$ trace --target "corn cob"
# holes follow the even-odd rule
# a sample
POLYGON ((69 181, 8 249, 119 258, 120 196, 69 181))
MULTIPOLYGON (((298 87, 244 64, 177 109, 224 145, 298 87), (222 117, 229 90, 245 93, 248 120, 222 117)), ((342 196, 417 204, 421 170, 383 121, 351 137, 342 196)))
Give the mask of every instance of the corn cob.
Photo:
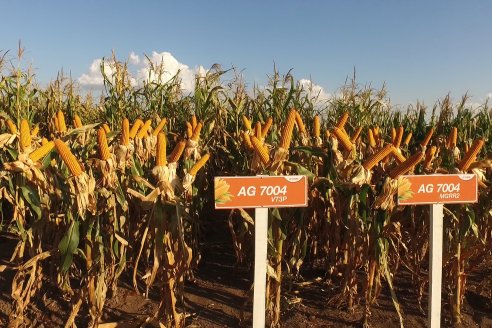
POLYGON ((412 137, 412 132, 409 132, 406 137, 404 141, 404 145, 407 146, 408 146, 412 137))
POLYGON ((193 134, 193 129, 191 123, 187 121, 186 123, 187 127, 187 136, 190 140, 193 134))
POLYGON ((321 127, 320 118, 317 114, 314 118, 313 127, 313 136, 316 138, 320 137, 320 129, 321 127))
POLYGON ((151 122, 152 122, 149 118, 143 125, 138 132, 135 137, 135 138, 139 138, 142 139, 146 134, 151 126, 151 122))
POLYGON ((129 120, 126 118, 124 118, 122 122, 121 135, 120 143, 124 146, 128 146, 130 141, 130 135, 129 124, 129 120))
POLYGON ((255 136, 259 139, 261 139, 262 133, 262 127, 260 122, 257 122, 255 126, 255 136))
POLYGON ((106 134, 107 134, 111 132, 111 129, 110 129, 108 124, 106 123, 105 122, 102 126, 102 127, 104 130, 106 134))
POLYGON ((368 130, 368 141, 370 145, 372 148, 376 148, 376 142, 373 131, 370 127, 368 130))
POLYGON ((328 130, 326 130, 325 133, 325 137, 328 139, 331 135, 330 131, 328 130))
POLYGON ((53 149, 55 145, 53 141, 48 141, 40 147, 29 154, 29 158, 34 162, 36 162, 43 158, 53 149))
POLYGON ((193 134, 191 138, 191 140, 196 141, 198 141, 200 137, 200 133, 204 123, 200 122, 198 123, 197 124, 195 130, 194 128, 193 134))
POLYGON ((191 120, 192 129, 195 130, 197 125, 197 119, 195 114, 193 114, 191 120))
POLYGON ((288 150, 290 147, 290 145, 292 137, 293 130, 296 118, 296 110, 292 109, 289 114, 286 122, 283 127, 282 132, 281 138, 280 147, 288 150))
POLYGON ((302 119, 298 111, 296 111, 296 115, 295 117, 296 123, 298 127, 300 133, 302 134, 306 134, 306 129, 302 119))
POLYGON ((403 126, 400 126, 396 131, 396 135, 393 144, 396 148, 398 148, 400 147, 403 136, 404 130, 403 126))
POLYGON ((155 129, 153 130, 152 134, 155 136, 157 136, 161 131, 163 129, 167 122, 167 119, 163 117, 155 129))
POLYGON ((462 171, 466 171, 475 160, 477 156, 484 144, 484 140, 482 139, 475 139, 473 143, 470 148, 466 151, 465 155, 458 165, 458 168, 462 171))
POLYGON ((447 145, 448 149, 453 149, 456 147, 457 143, 457 127, 453 127, 451 131, 448 139, 448 143, 447 145))
POLYGON ((55 115, 53 119, 53 124, 55 127, 56 132, 59 132, 59 124, 57 115, 55 115))
POLYGON ((421 143, 422 148, 423 147, 426 147, 431 139, 432 136, 434 131, 434 128, 431 128, 427 133, 424 139, 421 143))
POLYGON ((263 145, 261 141, 254 136, 252 136, 251 139, 252 145, 256 152, 259 156, 263 164, 266 165, 268 164, 270 160, 268 150, 263 145))
POLYGON ((246 129, 246 130, 251 131, 252 129, 251 121, 244 115, 242 117, 243 123, 246 129))
POLYGON ((431 146, 431 147, 427 149, 425 156, 424 165, 425 168, 429 167, 431 163, 434 158, 434 156, 437 150, 437 147, 435 146, 431 146))
POLYGON ((81 128, 83 125, 81 120, 78 114, 75 114, 74 117, 74 127, 77 128, 81 128))
POLYGON ((242 135, 244 144, 245 144, 246 148, 250 150, 254 148, 253 147, 250 136, 249 134, 242 131, 242 135))
MULTIPOLYGON (((209 152, 199 159, 191 169, 189 172, 190 175, 195 176, 196 176, 197 172, 203 167, 208 160, 210 156, 209 152)), ((198 123, 197 128, 198 126, 201 123, 198 123)))
POLYGON ((37 137, 37 136, 39 132, 39 127, 40 126, 36 125, 31 132, 31 137, 37 137))
POLYGON ((343 129, 348 119, 349 115, 349 113, 348 112, 344 112, 342 116, 340 118, 336 125, 336 128, 341 129, 343 129))
POLYGON ((167 164, 166 153, 166 139, 165 134, 161 132, 161 133, 158 134, 157 138, 156 159, 156 166, 164 166, 167 164))
POLYGON ((405 161, 399 165, 397 166, 389 172, 389 176, 393 179, 395 179, 399 177, 399 176, 408 172, 422 160, 424 156, 424 152, 420 151, 411 156, 405 161))
POLYGON ((101 160, 105 161, 110 158, 110 152, 108 146, 107 140, 106 133, 103 127, 102 127, 98 129, 97 140, 98 144, 98 148, 101 160))
POLYGON ((70 150, 70 149, 63 141, 59 139, 55 139, 54 142, 56 148, 63 161, 68 168, 71 174, 76 177, 82 174, 83 171, 81 166, 74 155, 73 154, 70 150))
POLYGON ((396 134, 397 136, 396 129, 393 127, 392 126, 391 133, 391 143, 394 144, 396 139, 396 134))
POLYGON ((137 119, 133 125, 129 133, 129 138, 131 139, 135 138, 136 135, 141 126, 144 124, 142 120, 138 119, 137 119))
POLYGON ((468 142, 466 142, 465 145, 465 150, 464 148, 465 152, 466 153, 469 151, 470 147, 468 142))
POLYGON ((362 165, 366 170, 370 170, 386 157, 392 152, 393 145, 392 144, 388 144, 377 152, 371 155, 362 165))
POLYGON ((41 140, 41 145, 44 145, 48 143, 49 142, 44 136, 41 140))
POLYGON ((272 117, 269 117, 265 124, 263 125, 261 133, 261 138, 265 138, 268 133, 268 132, 272 125, 273 121, 272 117))
POLYGON ((361 125, 360 127, 358 127, 351 138, 351 141, 352 143, 356 143, 358 140, 361 134, 363 128, 362 127, 361 125))
POLYGON ((7 122, 6 122, 9 129, 11 133, 12 134, 16 134, 18 132, 17 127, 12 120, 8 119, 7 122))
POLYGON ((397 148, 393 146, 392 150, 392 154, 395 159, 398 163, 399 164, 403 163, 406 159, 401 153, 398 148, 397 148))
POLYGON ((178 161, 182 154, 186 146, 186 141, 182 140, 183 141, 179 141, 174 148, 169 157, 169 161, 170 163, 174 163, 178 161))
POLYGON ((63 113, 60 109, 57 113, 58 125, 58 132, 63 133, 67 131, 66 123, 65 122, 65 118, 63 113))
POLYGON ((26 119, 22 119, 20 127, 20 147, 22 151, 23 151, 30 147, 31 145, 31 134, 28 121, 26 119))
POLYGON ((349 137, 348 136, 342 129, 335 127, 333 131, 333 132, 342 145, 345 150, 350 151, 352 150, 353 146, 353 145, 349 137))

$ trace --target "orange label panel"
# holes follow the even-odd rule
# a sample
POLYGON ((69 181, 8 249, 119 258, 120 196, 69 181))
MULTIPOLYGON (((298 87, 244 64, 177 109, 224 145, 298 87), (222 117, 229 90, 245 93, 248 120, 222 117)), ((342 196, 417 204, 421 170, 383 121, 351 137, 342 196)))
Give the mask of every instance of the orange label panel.
POLYGON ((476 174, 438 174, 434 175, 411 175, 401 176, 398 181, 398 205, 409 205, 428 204, 441 203, 445 204, 450 203, 475 203, 478 199, 478 183, 476 174))
POLYGON ((215 208, 220 209, 248 208, 267 207, 271 208, 276 207, 306 207, 308 202, 307 191, 307 176, 236 176, 224 177, 215 177, 214 184, 215 208))

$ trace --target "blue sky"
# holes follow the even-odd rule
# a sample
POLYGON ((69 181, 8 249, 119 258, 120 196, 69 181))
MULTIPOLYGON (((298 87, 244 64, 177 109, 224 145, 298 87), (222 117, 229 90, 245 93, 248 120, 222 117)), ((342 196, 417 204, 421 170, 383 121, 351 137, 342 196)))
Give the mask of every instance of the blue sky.
POLYGON ((215 63, 244 70, 244 76, 249 85, 265 83, 275 64, 282 74, 292 68, 295 79, 310 79, 329 93, 335 92, 356 69, 357 82, 378 87, 386 83, 392 103, 404 105, 420 100, 430 105, 450 92, 453 99, 457 100, 467 91, 475 102, 483 102, 492 92, 492 1, 381 1, 174 1, 2 1, 0 40, 0 49, 10 50, 13 58, 20 39, 25 49, 25 61, 33 64, 40 82, 51 81, 62 68, 77 80, 82 76, 93 77, 90 67, 96 59, 110 56, 113 49, 119 59, 126 60, 131 53, 137 56, 141 70, 143 54, 168 52, 180 64, 187 65, 192 73, 199 65, 208 68, 215 63))

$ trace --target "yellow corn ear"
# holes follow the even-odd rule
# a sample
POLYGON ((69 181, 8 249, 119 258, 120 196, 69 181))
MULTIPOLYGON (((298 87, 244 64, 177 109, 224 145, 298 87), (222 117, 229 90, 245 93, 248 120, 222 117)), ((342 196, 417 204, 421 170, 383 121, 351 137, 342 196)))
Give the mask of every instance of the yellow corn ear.
POLYGON ((164 166, 167 164, 166 153, 166 146, 167 146, 165 133, 160 132, 157 136, 157 140, 156 159, 156 166, 164 166))
POLYGON ((336 128, 341 129, 343 129, 349 117, 349 113, 348 112, 344 112, 340 118, 336 125, 336 128))
POLYGON ((47 142, 40 147, 29 154, 29 158, 34 162, 36 162, 43 158, 53 149, 55 145, 53 141, 45 141, 47 142))
POLYGON ((53 119, 53 124, 55 127, 56 132, 57 132, 61 131, 59 129, 59 124, 57 115, 55 115, 53 119))
POLYGON ((431 128, 427 133, 424 139, 421 143, 421 146, 426 147, 430 141, 432 136, 434 132, 434 128, 431 128))
POLYGON ((81 120, 78 114, 75 114, 74 117, 74 127, 77 128, 81 128, 83 125, 81 120))
POLYGON ((254 136, 252 136, 251 139, 252 145, 256 152, 259 156, 263 164, 266 165, 268 164, 270 160, 268 150, 264 147, 262 143, 259 139, 254 136))
POLYGON ((191 120, 192 129, 195 130, 197 126, 197 119, 195 114, 193 114, 191 120))
POLYGON ((204 123, 200 122, 198 123, 197 124, 195 130, 194 128, 193 134, 191 138, 191 140, 196 141, 198 141, 200 137, 200 133, 204 123))
POLYGON ((100 155, 100 159, 104 161, 108 160, 110 157, 110 153, 108 145, 107 140, 105 129, 102 127, 98 129, 98 133, 97 137, 99 153, 100 155))
POLYGON ((247 149, 252 150, 253 148, 253 147, 250 136, 249 134, 243 131, 242 132, 243 142, 247 149))
POLYGON ((356 143, 360 137, 361 133, 363 129, 363 127, 361 126, 359 127, 358 127, 354 133, 351 138, 351 142, 354 143, 356 143))
POLYGON ((321 125, 320 118, 317 114, 314 118, 313 125, 313 136, 316 138, 320 137, 320 135, 321 125))
POLYGON ((393 145, 392 144, 388 144, 377 152, 371 155, 362 165, 366 170, 370 170, 386 157, 392 152, 393 145))
POLYGON ((396 131, 396 135, 394 141, 393 140, 393 145, 397 148, 399 148, 400 147, 403 136, 404 130, 403 126, 400 126, 396 131))
POLYGON ((482 139, 475 139, 473 143, 470 148, 466 151, 465 155, 458 165, 458 167, 461 171, 465 171, 468 170, 469 166, 475 161, 476 157, 480 151, 484 144, 484 140, 482 139))
POLYGON ((63 141, 59 139, 55 139, 54 142, 56 148, 63 161, 68 168, 71 174, 76 177, 82 174, 83 171, 81 166, 74 155, 73 154, 70 150, 70 149, 63 141))
POLYGON ((392 154, 398 164, 399 164, 403 163, 406 159, 404 155, 402 155, 398 148, 397 148, 393 146, 392 150, 392 154))
POLYGON ((128 146, 130 141, 130 137, 129 120, 126 118, 124 118, 122 122, 121 135, 120 143, 124 146, 128 146))
POLYGON ((257 122, 255 126, 255 136, 259 139, 261 139, 262 131, 262 126, 260 122, 257 122))
POLYGON ((149 118, 143 125, 138 132, 135 137, 136 138, 140 138, 140 139, 144 137, 148 131, 151 126, 151 122, 152 122, 149 118))
POLYGON ((353 145, 349 137, 348 136, 342 129, 335 127, 333 131, 333 132, 342 145, 345 150, 350 151, 352 150, 353 146, 353 145))
POLYGON ((190 140, 193 134, 193 129, 191 123, 187 121, 186 123, 187 129, 187 136, 190 140))
POLYGON ((134 139, 136 135, 141 126, 144 124, 142 120, 141 119, 137 119, 134 123, 129 133, 129 138, 134 139))
POLYGON ((396 139, 396 129, 393 127, 392 126, 391 133, 391 143, 394 144, 396 139))
POLYGON ((182 140, 178 142, 171 153, 169 157, 169 161, 170 163, 174 163, 178 161, 182 154, 186 146, 186 141, 182 140))
POLYGON ((328 130, 326 130, 325 133, 325 137, 328 139, 331 135, 330 131, 328 130))
POLYGON ((251 121, 244 115, 242 117, 243 123, 246 129, 246 130, 251 131, 252 129, 251 121))
POLYGON ((110 134, 111 130, 108 124, 106 123, 105 122, 102 126, 102 127, 107 135, 109 132, 110 134))
POLYGON ((10 119, 8 119, 7 122, 6 122, 9 129, 11 133, 12 134, 16 134, 18 132, 17 127, 14 122, 10 119))
POLYGON ((66 123, 65 122, 65 118, 63 113, 60 109, 57 113, 58 125, 58 131, 61 133, 63 133, 67 131, 66 123))
POLYGON ((161 131, 163 129, 167 122, 167 119, 163 117, 155 129, 153 130, 152 134, 155 136, 157 136, 161 131))
POLYGON ((376 148, 376 142, 373 131, 370 127, 368 130, 368 141, 370 145, 372 148, 376 148))
POLYGON ((412 137, 412 132, 409 132, 406 137, 404 141, 404 145, 407 146, 408 146, 412 137))
POLYGON ((22 151, 26 150, 27 149, 31 146, 31 134, 30 130, 29 123, 26 119, 22 119, 20 127, 20 147, 22 151))
POLYGON ((283 127, 282 132, 281 138, 280 147, 288 150, 290 147, 294 125, 295 124, 296 116, 297 111, 294 109, 292 109, 289 114, 287 118, 287 120, 283 127))
MULTIPOLYGON (((211 154, 207 153, 199 159, 191 169, 189 172, 190 175, 195 176, 196 176, 197 172, 202 168, 209 159, 210 155, 211 154)), ((198 123, 197 128, 198 126, 201 123, 198 123)))
POLYGON ((419 163, 423 159, 424 155, 423 151, 419 151, 411 156, 406 160, 405 161, 394 168, 389 172, 389 176, 393 179, 397 178, 401 175, 406 173, 409 171, 419 163))
POLYGON ((41 145, 44 145, 48 143, 49 142, 44 136, 41 140, 41 145))
POLYGON ((266 122, 262 127, 261 134, 261 138, 265 138, 268 133, 270 128, 271 128, 273 121, 272 117, 269 117, 266 122))
POLYGON ((298 111, 296 111, 296 115, 295 117, 296 123, 301 134, 306 134, 306 129, 303 121, 298 111))
POLYGON ((37 137, 37 136, 39 132, 39 127, 40 126, 36 125, 31 132, 31 137, 37 137))
POLYGON ((434 156, 437 150, 437 147, 435 146, 431 146, 431 147, 427 149, 425 156, 424 165, 425 168, 429 167, 429 166, 434 158, 434 156))
POLYGON ((457 143, 457 127, 453 127, 448 138, 448 142, 447 145, 448 149, 453 149, 456 147, 457 143))

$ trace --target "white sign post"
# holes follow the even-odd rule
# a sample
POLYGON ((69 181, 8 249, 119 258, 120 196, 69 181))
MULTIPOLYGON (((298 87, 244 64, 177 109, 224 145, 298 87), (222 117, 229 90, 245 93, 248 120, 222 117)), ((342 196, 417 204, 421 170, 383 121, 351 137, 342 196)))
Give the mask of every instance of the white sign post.
POLYGON ((253 319, 253 328, 265 328, 266 296, 267 258, 268 236, 268 209, 282 207, 307 207, 307 176, 254 176, 252 177, 215 177, 215 209, 255 208, 255 255, 254 278, 253 319))
POLYGON ((441 308, 442 269, 443 227, 443 203, 437 204, 430 205, 430 232, 429 271, 430 278, 429 281, 429 294, 428 317, 429 328, 440 328, 441 308))

